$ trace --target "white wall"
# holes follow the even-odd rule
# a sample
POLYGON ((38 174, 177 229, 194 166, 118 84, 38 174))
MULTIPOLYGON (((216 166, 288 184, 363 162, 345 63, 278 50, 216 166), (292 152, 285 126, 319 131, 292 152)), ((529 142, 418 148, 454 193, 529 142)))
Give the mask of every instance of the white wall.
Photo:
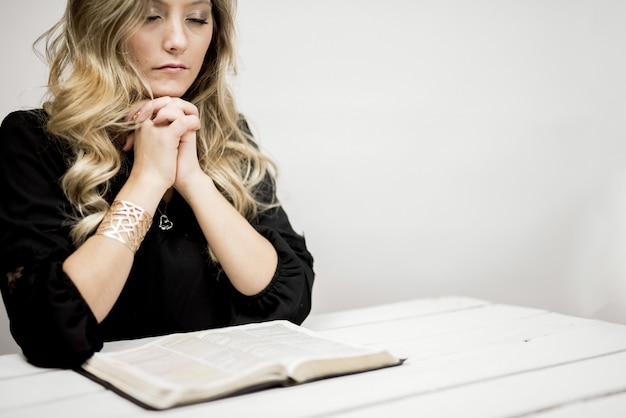
MULTIPOLYGON (((240 0, 240 77, 234 82, 242 111, 248 116, 262 145, 279 162, 281 197, 296 229, 304 232, 316 260, 315 313, 415 297, 455 294, 543 308, 626 323, 626 20, 626 3, 621 0, 387 0, 240 0)), ((45 83, 45 68, 32 57, 29 43, 61 13, 65 0, 33 0, 0 5, 1 31, 10 65, 1 66, 0 118, 13 109, 37 103, 41 90, 28 90, 45 83), (35 17, 31 11, 49 9, 50 14, 35 17)), ((10 350, 9 333, 0 330, 0 352, 10 350)))
POLYGON ((257 124, 261 138, 283 167, 282 189, 285 203, 295 224, 305 232, 317 261, 316 310, 321 311, 412 297, 459 294, 626 322, 626 79, 626 2, 619 0, 418 1, 322 0, 246 0, 240 5, 242 79, 239 87, 242 107, 257 124))

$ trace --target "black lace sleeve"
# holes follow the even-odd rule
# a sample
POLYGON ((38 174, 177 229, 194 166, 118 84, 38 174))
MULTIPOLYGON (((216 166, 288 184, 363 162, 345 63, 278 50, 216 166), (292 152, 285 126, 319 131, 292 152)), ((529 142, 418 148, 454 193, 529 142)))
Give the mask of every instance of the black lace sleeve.
POLYGON ((62 263, 73 250, 66 221, 67 202, 59 186, 59 180, 67 168, 64 155, 58 141, 48 137, 45 129, 46 115, 42 110, 14 112, 6 117, 0 128, 0 248, 0 286, 10 322, 11 333, 29 361, 37 366, 56 367, 72 367, 78 365, 103 345, 97 334, 97 321, 73 283, 62 270, 62 263))

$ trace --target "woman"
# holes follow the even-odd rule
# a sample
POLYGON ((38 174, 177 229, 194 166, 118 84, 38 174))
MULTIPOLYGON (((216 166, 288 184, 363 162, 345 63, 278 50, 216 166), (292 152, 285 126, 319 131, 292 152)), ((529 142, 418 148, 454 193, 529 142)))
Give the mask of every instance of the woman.
POLYGON ((302 237, 295 233, 275 197, 271 163, 252 142, 245 122, 240 118, 226 83, 227 72, 234 67, 233 32, 234 0, 69 0, 64 18, 45 35, 50 70, 49 99, 40 110, 12 112, 3 122, 0 137, 0 259, 4 278, 0 282, 13 336, 30 362, 39 366, 73 367, 84 361, 106 341, 283 318, 301 324, 310 310, 313 279, 312 258, 302 237))

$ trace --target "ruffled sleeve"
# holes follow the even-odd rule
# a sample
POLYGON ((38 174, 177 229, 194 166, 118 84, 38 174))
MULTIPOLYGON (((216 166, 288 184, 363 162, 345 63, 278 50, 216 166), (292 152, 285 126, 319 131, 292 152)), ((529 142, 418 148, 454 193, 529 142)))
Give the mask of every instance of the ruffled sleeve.
POLYGON ((69 239, 69 229, 65 223, 67 204, 59 185, 59 180, 67 168, 65 158, 58 141, 48 137, 44 128, 47 117, 43 110, 14 112, 6 117, 0 128, 0 224, 0 286, 10 322, 11 332, 27 359, 35 365, 47 367, 75 367, 102 347, 102 341, 97 334, 97 321, 73 283, 62 270, 62 263, 74 249, 69 239))
MULTIPOLYGON (((278 319, 285 319, 300 325, 306 318, 311 310, 312 290, 314 280, 313 257, 307 248, 305 238, 293 230, 287 215, 281 206, 276 206, 269 210, 263 211, 251 225, 272 244, 278 253, 278 265, 274 276, 268 286, 258 294, 253 296, 243 296, 231 287, 231 291, 234 295, 232 304, 231 321, 233 325, 251 322, 278 319)), ((269 173, 256 189, 257 197, 260 201, 267 203, 276 203, 276 186, 274 178, 269 173)), ((252 136, 249 126, 245 118, 241 115, 239 122, 241 130, 252 136)), ((251 139, 251 145, 257 147, 256 143, 251 139)))
POLYGON ((233 309, 233 324, 276 319, 285 319, 297 324, 302 323, 311 310, 312 288, 314 280, 313 259, 306 246, 305 238, 294 231, 285 212, 280 206, 260 214, 258 222, 253 225, 258 232, 271 242, 278 254, 278 264, 274 277, 266 288, 257 295, 247 297, 239 294, 234 298, 233 309))

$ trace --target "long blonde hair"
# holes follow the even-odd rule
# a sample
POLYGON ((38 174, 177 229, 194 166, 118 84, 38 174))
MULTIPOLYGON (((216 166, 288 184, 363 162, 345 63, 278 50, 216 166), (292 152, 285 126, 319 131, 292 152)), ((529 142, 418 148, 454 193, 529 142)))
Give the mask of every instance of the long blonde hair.
MULTIPOLYGON (((129 37, 144 23, 150 0, 68 0, 65 14, 59 22, 40 37, 36 43, 45 41, 46 58, 50 67, 47 101, 42 105, 50 117, 47 130, 68 143, 72 152, 68 162, 70 166, 60 183, 73 208, 72 240, 78 247, 97 227, 109 207, 106 197, 110 191, 112 179, 125 168, 121 145, 133 126, 126 119, 130 106, 139 100, 151 96, 150 89, 131 58, 126 46, 129 37)), ((212 0, 214 32, 201 72, 184 97, 198 107, 202 127, 197 133, 198 157, 202 168, 213 180, 221 192, 243 216, 251 221, 259 212, 277 204, 256 192, 257 187, 275 172, 275 165, 251 141, 249 133, 242 130, 240 117, 226 77, 236 72, 234 37, 236 0, 212 0)))

